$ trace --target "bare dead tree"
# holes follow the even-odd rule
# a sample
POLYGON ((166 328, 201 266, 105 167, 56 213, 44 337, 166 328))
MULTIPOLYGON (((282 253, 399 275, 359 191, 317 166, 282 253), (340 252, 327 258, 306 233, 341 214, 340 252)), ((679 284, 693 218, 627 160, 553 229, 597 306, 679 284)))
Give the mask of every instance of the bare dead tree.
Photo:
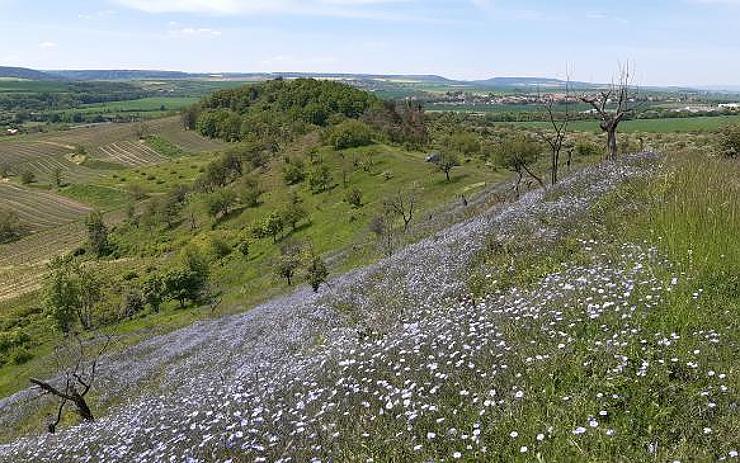
POLYGON ((551 185, 555 185, 558 180, 558 172, 560 161, 560 155, 567 133, 568 126, 571 116, 569 109, 570 89, 570 78, 568 72, 566 77, 564 107, 565 111, 561 114, 558 113, 557 108, 558 104, 555 95, 549 94, 544 97, 543 110, 550 126, 547 130, 539 131, 538 136, 550 147, 551 180, 551 185))
POLYGON ((633 85, 634 77, 629 64, 620 65, 619 77, 605 90, 593 95, 585 95, 581 97, 582 101, 590 105, 600 119, 600 127, 607 135, 607 159, 615 160, 618 154, 617 137, 617 131, 619 124, 626 118, 631 117, 637 112, 636 98, 638 94, 638 88, 633 85))
POLYGON ((55 350, 55 359, 61 373, 57 380, 44 381, 33 377, 28 380, 42 391, 42 395, 51 394, 59 399, 57 411, 51 422, 47 426, 48 433, 54 433, 63 416, 65 407, 69 403, 74 404, 76 413, 85 421, 94 422, 94 416, 85 398, 95 383, 97 370, 100 359, 110 346, 112 336, 107 336, 100 349, 95 349, 85 343, 78 333, 67 337, 63 344, 55 350))
POLYGON ((408 232, 417 204, 417 196, 414 186, 407 190, 400 190, 393 196, 385 200, 384 207, 388 209, 403 220, 404 226, 404 233, 408 232))

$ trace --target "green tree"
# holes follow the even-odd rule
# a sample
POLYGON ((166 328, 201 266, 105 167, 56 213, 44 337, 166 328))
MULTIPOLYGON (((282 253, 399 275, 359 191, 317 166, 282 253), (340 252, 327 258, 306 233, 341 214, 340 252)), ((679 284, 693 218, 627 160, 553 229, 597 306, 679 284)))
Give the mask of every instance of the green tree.
POLYGON ((291 202, 284 208, 282 212, 283 222, 290 225, 293 231, 295 230, 298 223, 307 217, 308 215, 307 211, 298 203, 291 202))
POLYGON ((28 169, 26 169, 21 172, 21 178, 20 176, 21 183, 25 185, 29 184, 34 183, 36 179, 35 176, 34 172, 28 169))
POLYGON ((61 168, 57 167, 53 169, 52 174, 52 180, 55 186, 59 188, 59 187, 63 186, 63 172, 61 168))
POLYGON ((165 284, 163 278, 157 274, 151 274, 146 278, 142 284, 141 292, 145 303, 149 305, 155 313, 159 312, 161 305, 165 298, 166 292, 165 284))
POLYGON ((459 166, 460 164, 458 156, 454 152, 446 151, 440 154, 439 158, 435 163, 438 169, 444 173, 446 178, 447 182, 451 182, 450 173, 453 168, 459 166))
POLYGON ((110 248, 108 236, 108 229, 103 220, 102 214, 98 211, 94 211, 89 215, 87 217, 85 223, 87 231, 87 240, 90 250, 99 257, 106 255, 110 252, 110 248))
POLYGON ((238 195, 241 202, 247 207, 253 208, 259 206, 260 197, 264 193, 257 179, 251 176, 244 176, 239 183, 238 188, 238 195))
POLYGON ((310 189, 317 194, 325 191, 330 188, 333 180, 329 167, 322 163, 314 167, 310 172, 308 180, 310 189))
POLYGON ((283 176, 286 184, 291 185, 299 183, 304 180, 306 175, 305 170, 305 165, 302 159, 297 158, 295 159, 287 159, 285 164, 283 167, 283 176))
POLYGON ((369 145, 373 143, 374 134, 372 129, 366 124, 358 120, 350 119, 328 130, 325 135, 325 141, 331 146, 338 150, 369 145))
POLYGON ((302 247, 300 243, 294 242, 289 242, 281 246, 280 254, 274 265, 275 273, 280 277, 286 279, 288 285, 291 286, 295 275, 301 264, 302 247))
POLYGON ((233 190, 227 189, 220 189, 206 196, 206 204, 207 210, 210 216, 216 218, 220 216, 222 217, 228 215, 230 209, 236 199, 236 194, 233 190))
POLYGON ((49 271, 45 287, 45 299, 47 312, 61 331, 69 332, 76 316, 84 329, 89 330, 93 325, 93 312, 95 305, 103 299, 103 285, 95 271, 84 266, 78 261, 70 257, 57 257, 49 265, 49 271))
POLYGON ((311 286, 314 292, 317 292, 321 284, 326 283, 329 273, 326 264, 321 258, 322 257, 310 253, 307 260, 308 260, 305 271, 307 280, 311 286))
POLYGON ((20 238, 25 233, 25 228, 20 221, 16 212, 9 209, 0 208, 0 243, 6 243, 20 238))
POLYGON ((163 277, 163 281, 166 294, 170 298, 179 301, 180 308, 184 308, 186 301, 196 302, 200 300, 207 285, 209 274, 209 269, 208 264, 204 257, 194 250, 186 250, 182 259, 183 263, 179 266, 166 272, 163 277))
POLYGON ((277 212, 271 212, 268 216, 264 218, 261 224, 262 236, 271 236, 273 239, 273 243, 276 243, 279 235, 283 232, 285 224, 282 215, 277 212))

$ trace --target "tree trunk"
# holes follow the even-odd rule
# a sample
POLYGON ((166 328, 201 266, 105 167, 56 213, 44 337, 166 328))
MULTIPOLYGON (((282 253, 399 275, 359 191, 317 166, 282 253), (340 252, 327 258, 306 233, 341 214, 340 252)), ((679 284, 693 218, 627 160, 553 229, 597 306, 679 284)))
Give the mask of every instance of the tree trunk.
POLYGON ((449 170, 445 170, 445 173, 447 182, 450 182, 450 172, 449 170))
POLYGON ((77 393, 73 393, 72 399, 75 404, 77 408, 77 412, 83 420, 91 422, 94 421, 94 417, 90 409, 83 396, 77 393))
POLYGON ((555 185, 557 183, 558 175, 558 163, 559 165, 558 153, 556 150, 552 150, 551 157, 551 185, 555 185))
POLYGON ((617 127, 615 126, 611 126, 607 128, 607 137, 608 155, 608 159, 614 161, 617 159, 618 146, 617 145, 617 137, 616 133, 617 127))
POLYGON ((530 170, 529 169, 525 164, 523 167, 523 168, 527 173, 528 174, 539 183, 540 186, 543 187, 545 186, 544 183, 540 177, 539 177, 530 170))

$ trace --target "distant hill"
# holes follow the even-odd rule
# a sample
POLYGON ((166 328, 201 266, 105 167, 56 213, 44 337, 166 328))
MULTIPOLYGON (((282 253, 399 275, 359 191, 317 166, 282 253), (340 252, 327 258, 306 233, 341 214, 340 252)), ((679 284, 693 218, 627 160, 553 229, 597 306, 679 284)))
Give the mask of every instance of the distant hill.
MULTIPOLYGON (((566 81, 558 79, 548 78, 526 77, 496 77, 490 79, 467 82, 467 83, 483 87, 500 88, 530 88, 534 87, 549 88, 565 88, 566 81)), ((595 84, 584 82, 571 81, 570 84, 572 88, 579 88, 594 87, 595 84)))
POLYGON ((137 80, 160 79, 182 79, 193 78, 192 74, 178 71, 140 70, 49 70, 44 73, 61 78, 75 80, 137 80))
POLYGON ((49 74, 44 72, 26 68, 18 67, 10 67, 0 66, 0 78, 10 78, 34 80, 60 80, 61 77, 49 74))

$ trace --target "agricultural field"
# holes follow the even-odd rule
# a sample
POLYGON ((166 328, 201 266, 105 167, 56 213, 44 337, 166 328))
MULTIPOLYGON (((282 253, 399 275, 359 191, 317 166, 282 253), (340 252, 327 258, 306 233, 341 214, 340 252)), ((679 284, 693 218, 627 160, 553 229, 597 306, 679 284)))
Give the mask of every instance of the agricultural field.
POLYGON ((53 228, 79 219, 91 211, 89 207, 50 192, 22 187, 5 182, 0 182, 0 199, 3 206, 15 211, 23 224, 34 230, 39 230, 47 228, 53 228))
MULTIPOLYGON (((620 126, 620 131, 624 133, 673 133, 706 132, 716 131, 728 125, 740 123, 740 116, 709 116, 707 117, 692 117, 630 120, 623 122, 620 126)), ((575 121, 570 124, 570 130, 578 132, 596 132, 600 131, 597 121, 575 121)), ((512 125, 524 128, 547 128, 549 124, 542 122, 519 122, 512 125)))

